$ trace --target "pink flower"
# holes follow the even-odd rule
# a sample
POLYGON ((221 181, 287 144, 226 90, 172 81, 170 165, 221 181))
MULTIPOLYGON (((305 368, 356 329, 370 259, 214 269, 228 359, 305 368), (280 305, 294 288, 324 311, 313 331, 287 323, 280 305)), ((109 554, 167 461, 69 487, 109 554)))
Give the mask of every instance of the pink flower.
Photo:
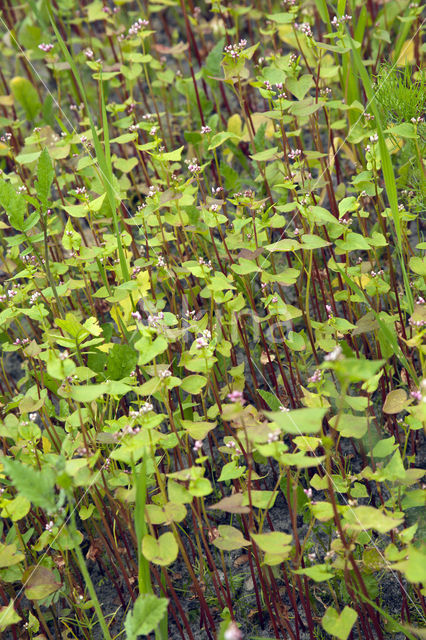
POLYGON ((245 402, 242 391, 235 390, 230 393, 227 396, 230 401, 236 403, 236 402, 240 402, 242 404, 246 403, 245 402))

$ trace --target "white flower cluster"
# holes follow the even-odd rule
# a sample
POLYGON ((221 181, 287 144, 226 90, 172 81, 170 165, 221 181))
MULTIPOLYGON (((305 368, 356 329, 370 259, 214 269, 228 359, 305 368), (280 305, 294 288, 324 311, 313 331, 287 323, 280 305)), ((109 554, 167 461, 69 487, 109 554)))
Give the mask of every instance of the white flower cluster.
POLYGON ((313 37, 313 33, 311 27, 308 23, 304 23, 298 24, 300 23, 295 23, 294 26, 297 31, 299 31, 308 37, 313 37))
POLYGON ((139 18, 136 22, 132 24, 128 31, 128 36, 131 37, 135 36, 144 26, 148 26, 149 22, 147 20, 139 18))
POLYGON ((54 46, 53 44, 46 43, 42 43, 37 47, 41 50, 46 53, 50 52, 52 50, 54 46))
POLYGON ((224 53, 230 55, 234 60, 238 59, 241 53, 247 44, 247 40, 243 39, 241 39, 238 44, 230 45, 224 47, 224 53))

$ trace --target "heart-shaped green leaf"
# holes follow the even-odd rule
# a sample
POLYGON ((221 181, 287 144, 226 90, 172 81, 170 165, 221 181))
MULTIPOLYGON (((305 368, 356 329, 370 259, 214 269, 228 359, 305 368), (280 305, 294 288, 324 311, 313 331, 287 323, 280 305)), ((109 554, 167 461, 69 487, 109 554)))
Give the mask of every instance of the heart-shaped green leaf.
POLYGON ((171 532, 166 532, 157 539, 149 534, 144 537, 142 543, 142 552, 146 559, 161 566, 167 566, 173 563, 177 558, 179 549, 175 539, 171 532))
POLYGON ((347 640, 347 639, 356 620, 358 615, 355 610, 348 606, 346 606, 343 610, 340 615, 334 608, 330 607, 327 610, 322 620, 322 626, 326 632, 340 640, 347 640))

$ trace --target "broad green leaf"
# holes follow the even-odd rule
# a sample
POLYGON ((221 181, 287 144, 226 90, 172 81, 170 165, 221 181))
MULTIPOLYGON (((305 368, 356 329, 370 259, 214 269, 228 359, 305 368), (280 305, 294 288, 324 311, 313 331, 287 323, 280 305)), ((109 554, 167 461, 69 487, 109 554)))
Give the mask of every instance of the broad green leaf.
POLYGON ((259 394, 265 401, 269 406, 270 409, 275 412, 279 411, 280 405, 281 407, 281 403, 279 400, 275 395, 270 392, 262 390, 263 389, 258 389, 259 394))
POLYGON ((354 382, 367 381, 375 375, 385 362, 384 360, 367 360, 364 358, 345 358, 345 359, 332 362, 322 363, 321 368, 330 368, 334 369, 340 378, 349 382, 354 382))
POLYGON ((278 150, 278 147, 271 147, 273 148, 266 149, 262 151, 252 155, 251 156, 252 159, 259 162, 269 160, 275 156, 278 150))
POLYGON ((156 629, 166 614, 169 600, 165 598, 160 598, 153 594, 140 594, 135 602, 132 610, 128 612, 125 620, 124 627, 126 634, 126 640, 135 640, 142 635, 148 635, 156 629))
POLYGON ((166 532, 157 539, 149 534, 144 537, 142 543, 142 552, 147 560, 161 566, 167 566, 173 563, 176 559, 178 555, 179 549, 173 534, 170 532, 166 532))
POLYGON ((224 465, 221 471, 220 478, 219 476, 218 481, 223 482, 241 477, 245 472, 246 468, 245 466, 241 466, 234 460, 224 465))
POLYGON ((385 514, 381 510, 368 506, 361 506, 357 507, 353 507, 345 512, 345 522, 349 528, 361 531, 367 529, 374 529, 380 533, 386 533, 392 529, 397 527, 403 522, 403 518, 394 518, 385 514))
MULTIPOLYGON (((132 171, 138 164, 138 158, 132 157, 134 158, 119 158, 114 161, 114 167, 120 171, 124 173, 128 173, 132 171)), ((92 205, 93 203, 95 201, 92 201, 92 205)))
POLYGON ((27 78, 16 76, 10 82, 10 86, 15 99, 25 111, 26 118, 31 122, 37 116, 41 109, 41 104, 38 97, 37 91, 27 78))
POLYGON ((339 640, 347 640, 352 628, 356 621, 358 616, 357 612, 349 606, 345 606, 343 610, 340 614, 332 607, 329 607, 322 619, 321 624, 325 631, 339 640))
POLYGON ((198 375, 191 375, 184 378, 180 387, 180 388, 188 393, 193 394, 199 394, 202 388, 206 385, 208 379, 204 376, 198 375))
POLYGON ((42 600, 59 589, 61 587, 61 583, 57 581, 56 577, 53 571, 43 566, 40 565, 31 567, 25 571, 23 578, 23 582, 25 586, 25 595, 30 600, 42 600))
POLYGON ((138 358, 138 352, 128 344, 115 344, 108 354, 106 374, 107 377, 112 380, 120 380, 130 375, 130 374, 135 368, 138 358))
POLYGON ((31 507, 30 501, 26 497, 22 495, 17 495, 14 499, 10 500, 3 499, 2 503, 1 518, 10 517, 13 523, 18 521, 27 515, 31 507))
POLYGON ((201 440, 205 438, 209 432, 213 430, 216 426, 216 422, 211 422, 201 421, 197 422, 189 420, 182 420, 182 425, 186 432, 187 431, 192 438, 196 440, 201 440))
POLYGON ((171 162, 180 161, 181 159, 182 152, 185 146, 181 146, 181 147, 173 151, 169 152, 165 152, 161 154, 155 155, 155 157, 160 159, 162 160, 166 160, 171 162))
POLYGON ((355 416, 351 414, 342 414, 342 415, 334 417, 330 419, 330 425, 340 433, 343 437, 360 439, 364 436, 368 428, 368 422, 367 417, 355 416))
POLYGON ((302 75, 299 79, 293 78, 288 78, 286 81, 286 87, 298 100, 302 100, 306 94, 309 90, 314 84, 311 74, 302 75))
POLYGON ((386 457, 393 453, 398 446, 395 442, 394 435, 389 438, 383 439, 377 442, 372 451, 374 458, 381 458, 386 457))
POLYGON ((161 524, 168 524, 172 522, 180 522, 185 519, 187 512, 183 504, 179 503, 169 502, 162 506, 151 504, 145 506, 145 512, 151 523, 156 525, 161 524))
POLYGON ((143 335, 134 345, 139 352, 139 357, 137 361, 139 365, 144 365, 153 360, 167 349, 168 345, 167 340, 162 336, 158 336, 153 341, 151 335, 143 335))
POLYGON ((294 17, 292 13, 290 12, 286 12, 284 13, 280 13, 270 14, 266 16, 268 19, 281 25, 284 24, 291 24, 293 21, 294 17))
POLYGON ((41 507, 49 512, 55 510, 55 499, 54 490, 56 474, 54 470, 46 466, 39 471, 32 468, 27 464, 23 464, 21 461, 4 457, 2 462, 5 473, 9 476, 18 493, 29 500, 35 506, 41 507))
POLYGON ((17 193, 15 189, 11 183, 0 179, 0 205, 6 212, 11 226, 18 231, 24 231, 24 218, 27 211, 27 206, 24 198, 21 193, 17 193))
POLYGON ((220 146, 225 142, 231 139, 235 140, 235 139, 239 140, 239 136, 234 133, 229 131, 225 132, 220 132, 216 134, 212 137, 211 142, 207 150, 213 150, 220 146))
POLYGON ((305 408, 293 410, 288 412, 266 412, 266 414, 280 429, 286 433, 297 435, 318 433, 321 429, 322 421, 327 411, 327 408, 305 408))
POLYGON ((249 498, 248 492, 243 493, 243 505, 249 505, 251 500, 252 506, 256 508, 264 509, 273 507, 273 506, 278 495, 278 491, 260 490, 252 490, 249 498))
POLYGON ((10 544, 4 544, 0 543, 0 568, 9 567, 18 564, 24 560, 25 556, 22 552, 18 551, 16 546, 14 543, 10 544))
POLYGON ((250 513, 250 509, 242 504, 243 500, 243 493, 235 493, 231 495, 223 498, 219 502, 208 507, 210 509, 216 509, 230 513, 234 513, 245 514, 250 513))
POLYGON ((44 210, 46 210, 55 173, 51 159, 47 148, 44 148, 40 155, 37 167, 37 180, 35 184, 37 194, 44 210))
POLYGON ((383 413, 392 415, 401 412, 404 408, 406 403, 407 397, 406 392, 402 389, 397 389, 390 392, 387 396, 384 403, 383 408, 383 413))
POLYGON ((389 133, 400 137, 405 138, 415 139, 418 135, 414 126, 412 123, 405 122, 400 124, 399 124, 385 130, 385 133, 389 133))
POLYGON ((332 505, 329 503, 324 501, 316 502, 310 506, 312 512, 316 519, 324 522, 328 521, 332 519, 334 514, 332 505))
POLYGON ((406 552, 406 558, 392 567, 403 573, 408 581, 412 583, 420 583, 426 586, 426 547, 424 544, 418 548, 410 544, 406 552))
POLYGON ((71 397, 78 402, 92 402, 105 394, 109 394, 115 396, 121 396, 134 389, 134 388, 119 381, 109 381, 103 383, 72 386, 70 393, 71 397))
POLYGON ((0 631, 4 631, 7 627, 13 624, 16 624, 22 619, 14 609, 14 602, 12 599, 9 604, 5 606, 0 607, 0 631))
POLYGON ((301 236, 302 242, 302 248, 306 250, 312 250, 331 245, 329 244, 331 243, 326 241, 318 236, 313 234, 304 234, 301 236))
POLYGON ((301 575, 305 575, 312 579, 316 582, 320 582, 330 580, 334 575, 329 566, 324 564, 317 565, 297 570, 294 570, 294 573, 301 575))
POLYGON ((295 251, 302 248, 300 243, 296 239, 287 238, 280 240, 267 246, 264 248, 270 252, 288 252, 295 251))
POLYGON ((288 557, 291 551, 292 535, 276 531, 263 534, 252 534, 252 537, 258 547, 265 553, 264 560, 265 564, 272 566, 280 564, 288 557))
POLYGON ((228 525, 219 525, 218 528, 219 536, 212 541, 212 544, 218 548, 223 550, 230 551, 243 548, 243 547, 250 546, 250 541, 246 540, 240 530, 228 525))
POLYGON ((415 257, 411 257, 409 263, 410 268, 413 272, 424 277, 426 277, 426 258, 415 257))

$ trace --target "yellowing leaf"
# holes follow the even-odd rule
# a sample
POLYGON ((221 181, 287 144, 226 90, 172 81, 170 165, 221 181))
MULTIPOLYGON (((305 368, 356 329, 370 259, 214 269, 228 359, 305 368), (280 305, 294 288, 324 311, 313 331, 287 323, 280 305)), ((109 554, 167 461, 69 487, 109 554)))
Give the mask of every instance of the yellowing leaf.
POLYGON ((120 319, 126 326, 129 322, 133 308, 132 302, 130 296, 128 296, 122 300, 120 300, 118 304, 114 305, 110 312, 112 317, 117 324, 117 326, 120 326, 120 319))
MULTIPOLYGON (((255 132, 257 132, 260 127, 263 123, 266 123, 265 138, 272 138, 274 134, 274 130, 273 121, 262 113, 253 113, 251 119, 255 132)), ((249 133, 246 125, 245 125, 242 132, 242 136, 241 140, 246 142, 250 141, 249 133)))
POLYGON ((0 607, 0 631, 5 631, 6 627, 15 624, 21 620, 21 618, 15 610, 13 606, 13 600, 6 606, 0 607))
POLYGON ((150 285, 149 274, 147 270, 146 270, 139 273, 136 278, 136 281, 138 285, 138 290, 140 297, 145 297, 147 292, 150 290, 150 285))
POLYGON ((241 136, 242 132, 242 121, 240 115, 237 113, 231 116, 228 121, 228 126, 227 128, 229 132, 234 133, 238 136, 241 136))
POLYGON ((396 63, 398 67, 399 66, 404 66, 407 64, 413 64, 415 61, 414 40, 412 39, 406 42, 403 47, 396 63))

